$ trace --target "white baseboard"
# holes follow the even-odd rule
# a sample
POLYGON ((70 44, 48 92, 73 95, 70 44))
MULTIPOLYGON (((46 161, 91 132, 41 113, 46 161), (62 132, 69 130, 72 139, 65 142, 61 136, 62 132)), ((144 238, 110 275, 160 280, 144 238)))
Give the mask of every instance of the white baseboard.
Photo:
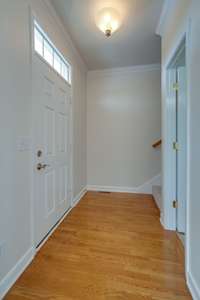
POLYGON ((116 192, 120 192, 131 193, 148 194, 152 194, 152 186, 154 185, 158 185, 160 182, 161 174, 158 174, 158 175, 152 178, 140 186, 136 187, 133 187, 107 186, 93 185, 89 185, 87 186, 87 190, 92 191, 97 191, 116 192))
POLYGON ((40 247, 37 247, 36 251, 39 251, 41 248, 46 242, 53 233, 56 230, 66 217, 71 211, 78 203, 85 194, 87 191, 87 189, 85 188, 83 189, 82 189, 80 193, 76 196, 72 202, 71 207, 69 208, 58 222, 52 229, 46 237, 39 246, 40 247))
POLYGON ((197 284, 194 278, 190 272, 188 272, 186 276, 187 278, 187 284, 192 296, 193 300, 200 300, 200 289, 197 284))
POLYGON ((72 207, 69 209, 59 221, 49 234, 37 249, 37 250, 33 247, 31 247, 17 263, 0 283, 0 299, 4 298, 6 294, 16 281, 32 261, 36 252, 37 251, 41 248, 48 239, 52 233, 53 233, 63 220, 66 216, 78 203, 88 190, 85 188, 74 198, 72 207))
POLYGON ((110 192, 114 192, 131 193, 137 193, 137 189, 136 188, 126 187, 109 186, 92 185, 88 185, 87 188, 88 191, 97 191, 110 192))
POLYGON ((163 228, 166 230, 163 219, 163 213, 161 213, 160 216, 160 222, 163 228))
POLYGON ((33 260, 35 253, 35 249, 31 247, 24 255, 16 264, 10 271, 6 276, 0 283, 0 299, 3 299, 8 291, 24 271, 31 262, 33 260))
POLYGON ((72 206, 75 207, 86 193, 87 191, 87 187, 84 187, 80 192, 79 194, 74 197, 72 206))
POLYGON ((164 216, 162 212, 160 218, 160 220, 161 226, 162 224, 163 229, 170 231, 176 231, 176 229, 174 228, 172 228, 168 226, 167 227, 164 220, 164 216))
POLYGON ((49 238, 59 226, 70 212, 71 211, 73 207, 70 207, 59 220, 56 224, 50 231, 47 235, 42 241, 36 249, 36 252, 38 252, 48 240, 49 238))

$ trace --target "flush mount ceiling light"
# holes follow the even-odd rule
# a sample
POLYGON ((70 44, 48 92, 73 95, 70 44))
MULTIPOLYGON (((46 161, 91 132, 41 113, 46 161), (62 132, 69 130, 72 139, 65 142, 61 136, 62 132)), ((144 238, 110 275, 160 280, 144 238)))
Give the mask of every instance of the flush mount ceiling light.
POLYGON ((109 37, 119 28, 120 24, 120 16, 118 12, 115 9, 111 8, 103 8, 99 13, 97 17, 96 23, 99 29, 104 33, 106 37, 109 37))

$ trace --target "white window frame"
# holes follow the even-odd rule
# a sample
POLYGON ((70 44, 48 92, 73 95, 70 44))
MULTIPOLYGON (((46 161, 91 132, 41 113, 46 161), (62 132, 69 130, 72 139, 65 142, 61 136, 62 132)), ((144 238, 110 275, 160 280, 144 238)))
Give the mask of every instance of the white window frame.
POLYGON ((62 79, 66 81, 70 86, 71 84, 72 70, 71 66, 64 57, 55 46, 51 41, 47 35, 35 19, 34 20, 34 27, 33 44, 34 52, 42 58, 58 75, 62 77, 62 79), (52 60, 52 64, 45 58, 44 53, 44 42, 45 42, 51 47, 52 51, 52 56, 53 54, 52 60), (35 31, 37 31, 41 37, 42 39, 42 54, 38 51, 37 50, 35 44, 35 31), (55 54, 59 57, 60 61, 60 73, 54 66, 54 56, 55 54), (67 76, 65 77, 63 73, 62 66, 64 65, 67 71, 67 76))

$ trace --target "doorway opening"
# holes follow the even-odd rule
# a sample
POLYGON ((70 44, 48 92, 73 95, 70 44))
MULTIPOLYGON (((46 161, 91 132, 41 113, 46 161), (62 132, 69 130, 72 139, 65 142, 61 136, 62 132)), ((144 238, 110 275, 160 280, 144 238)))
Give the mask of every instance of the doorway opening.
POLYGON ((184 37, 169 64, 167 69, 168 79, 169 98, 170 100, 169 117, 171 121, 169 136, 169 141, 171 145, 171 161, 170 165, 172 178, 171 180, 173 197, 172 202, 173 207, 175 210, 175 224, 176 230, 184 245, 185 244, 186 224, 186 210, 187 188, 187 81, 186 58, 186 38, 184 37))

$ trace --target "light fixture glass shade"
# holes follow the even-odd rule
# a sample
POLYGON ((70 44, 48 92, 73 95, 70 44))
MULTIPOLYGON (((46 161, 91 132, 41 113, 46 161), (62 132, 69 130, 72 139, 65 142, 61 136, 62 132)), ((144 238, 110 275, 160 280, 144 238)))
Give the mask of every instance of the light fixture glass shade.
POLYGON ((115 9, 111 8, 104 8, 104 9, 100 11, 97 17, 97 21, 96 22, 99 29, 108 37, 110 36, 119 28, 120 24, 120 17, 118 13, 115 9))

